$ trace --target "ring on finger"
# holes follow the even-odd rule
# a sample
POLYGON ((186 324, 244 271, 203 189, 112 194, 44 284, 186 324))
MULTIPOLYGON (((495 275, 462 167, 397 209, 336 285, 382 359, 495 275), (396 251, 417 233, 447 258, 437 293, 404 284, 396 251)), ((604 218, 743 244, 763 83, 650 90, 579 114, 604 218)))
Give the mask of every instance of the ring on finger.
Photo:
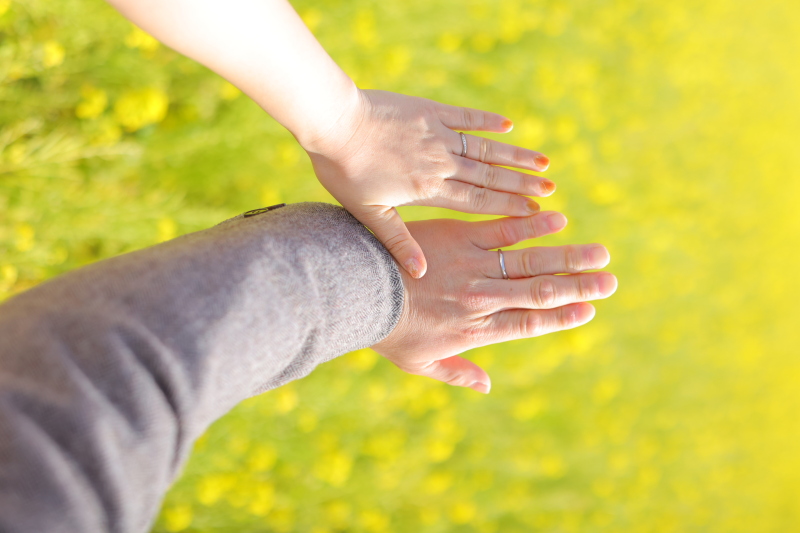
POLYGON ((509 277, 506 270, 505 264, 504 255, 501 249, 498 249, 500 266, 503 278, 504 279, 508 281, 509 277))
POLYGON ((465 157, 467 153, 467 140, 466 136, 463 132, 459 132, 460 134, 461 139, 462 143, 462 151, 460 155, 461 157, 465 157))

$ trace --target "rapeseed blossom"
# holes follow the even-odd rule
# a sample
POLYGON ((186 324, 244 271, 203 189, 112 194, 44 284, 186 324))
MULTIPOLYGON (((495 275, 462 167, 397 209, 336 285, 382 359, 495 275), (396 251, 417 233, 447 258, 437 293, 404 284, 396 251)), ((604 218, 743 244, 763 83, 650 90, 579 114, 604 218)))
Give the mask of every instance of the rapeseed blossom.
MULTIPOLYGON (((790 274, 800 222, 796 214, 800 75, 794 66, 799 10, 793 3, 668 2, 499 0, 345 4, 299 0, 295 4, 306 24, 358 84, 507 114, 516 122, 512 133, 494 138, 547 152, 558 191, 542 207, 564 211, 571 223, 562 234, 541 239, 535 245, 604 242, 621 286, 588 326, 550 336, 482 348, 463 354, 488 370, 495 384, 489 397, 404 374, 368 348, 323 364, 308 377, 243 403, 199 439, 186 470, 168 496, 154 531, 268 530, 319 533, 394 531, 572 532, 653 531, 753 532, 797 530, 800 514, 792 499, 800 478, 797 454, 800 368, 796 359, 798 279, 790 274)), ((108 9, 87 0, 0 2, 0 97, 10 104, 0 111, 0 300, 76 267, 203 228, 248 209, 285 202, 333 200, 317 182, 302 148, 233 86, 164 46, 108 9)), ((480 217, 424 208, 399 208, 405 218, 480 217)))

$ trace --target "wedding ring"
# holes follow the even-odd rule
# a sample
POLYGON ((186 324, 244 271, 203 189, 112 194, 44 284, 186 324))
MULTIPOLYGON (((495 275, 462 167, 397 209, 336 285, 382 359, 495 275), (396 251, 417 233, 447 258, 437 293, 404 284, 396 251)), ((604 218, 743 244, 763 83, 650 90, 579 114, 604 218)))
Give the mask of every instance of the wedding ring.
POLYGON ((467 140, 466 136, 463 132, 459 132, 461 137, 462 144, 462 148, 461 157, 465 157, 467 153, 467 140))
POLYGON ((501 249, 498 249, 500 266, 503 278, 504 279, 508 281, 509 277, 506 270, 505 264, 504 255, 501 249))

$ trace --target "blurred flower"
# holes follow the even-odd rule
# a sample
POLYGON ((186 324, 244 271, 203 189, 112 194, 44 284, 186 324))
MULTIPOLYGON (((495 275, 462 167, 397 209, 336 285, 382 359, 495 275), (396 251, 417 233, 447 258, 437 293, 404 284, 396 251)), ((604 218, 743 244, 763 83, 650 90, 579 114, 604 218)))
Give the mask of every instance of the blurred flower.
POLYGON ((466 524, 472 521, 478 513, 474 503, 466 501, 456 503, 449 508, 448 514, 451 521, 456 524, 466 524))
POLYGON ((614 398, 619 392, 621 385, 619 380, 615 378, 604 378, 595 385, 592 393, 593 399, 596 404, 603 404, 608 402, 614 398))
POLYGON ((248 470, 251 472, 260 472, 270 470, 276 462, 278 454, 274 447, 268 444, 263 443, 257 445, 249 452, 247 462, 248 470))
POLYGON ((176 237, 177 231, 177 226, 176 222, 172 219, 168 217, 163 217, 158 222, 158 233, 157 242, 164 242, 172 239, 176 237))
POLYGON ((385 513, 376 509, 367 509, 361 511, 359 514, 359 520, 362 526, 368 531, 376 533, 387 531, 390 523, 390 517, 385 513))
POLYGON ((351 515, 351 504, 342 500, 333 500, 324 505, 324 515, 327 523, 337 529, 346 529, 348 528, 351 515))
POLYGON ((293 410, 297 406, 299 399, 296 390, 291 386, 285 385, 273 391, 274 410, 278 413, 284 414, 293 410))
POLYGON ((127 131, 131 132, 136 131, 148 125, 161 122, 166 115, 169 102, 166 93, 159 89, 153 88, 147 88, 139 90, 126 92, 118 99, 114 107, 114 116, 118 123, 127 131))
POLYGON ((259 516, 265 516, 272 510, 274 503, 274 496, 275 490, 273 485, 265 482, 259 482, 256 486, 251 488, 252 499, 247 509, 253 514, 259 516))
POLYGON ((236 482, 235 477, 231 474, 213 474, 202 476, 196 486, 196 492, 198 501, 205 505, 209 506, 214 504, 233 488, 236 482))
POLYGON ((122 137, 122 131, 119 125, 110 117, 104 117, 97 120, 96 128, 90 140, 91 144, 96 146, 111 145, 115 144, 122 137))
POLYGON ((406 72, 411 62, 411 51, 407 46, 399 45, 391 48, 386 54, 384 58, 383 65, 384 71, 390 76, 398 76, 406 72))
POLYGON ((437 43, 438 47, 443 51, 447 53, 452 53, 459 49, 463 40, 460 36, 450 32, 445 32, 438 37, 437 43))
POLYGON ((191 507, 188 505, 182 504, 184 505, 168 506, 166 507, 163 512, 165 527, 169 532, 178 532, 186 529, 192 524, 193 515, 191 507))
POLYGON ((452 473, 445 471, 434 471, 426 477, 422 484, 422 492, 429 495, 438 495, 450 488, 453 482, 453 477, 452 473))
POLYGON ((50 40, 44 43, 43 46, 43 58, 42 63, 45 68, 49 68, 57 66, 63 62, 65 55, 65 49, 59 42, 50 40))
POLYGON ((315 32, 319 26, 323 18, 323 14, 320 10, 313 8, 307 8, 300 11, 300 15, 303 21, 311 32, 315 32))
POLYGON ((380 357, 375 351, 367 348, 359 350, 350 353, 345 356, 345 360, 348 365, 349 366, 362 372, 372 369, 378 361, 380 357))
POLYGON ((21 224, 16 227, 16 237, 15 248, 21 252, 27 252, 32 249, 35 243, 35 229, 28 224, 21 224))
POLYGON ((229 82, 224 81, 221 86, 219 92, 220 97, 224 100, 229 101, 233 100, 237 98, 241 95, 241 90, 229 82))
POLYGON ((159 41, 135 25, 132 25, 131 30, 125 38, 125 44, 130 48, 136 48, 146 52, 154 52, 159 46, 159 41))
POLYGON ((367 48, 373 48, 377 43, 378 39, 377 35, 374 11, 368 8, 360 8, 357 13, 355 19, 352 24, 352 35, 357 44, 367 48))
POLYGON ((314 468, 314 475, 319 479, 335 487, 340 487, 344 485, 350 477, 353 461, 351 456, 342 451, 334 451, 323 454, 317 461, 314 468))
POLYGON ((538 393, 532 393, 527 396, 522 398, 515 403, 512 409, 512 416, 519 421, 526 421, 535 417, 544 410, 546 403, 546 399, 538 393))
POLYGON ((549 478, 559 478, 563 476, 566 469, 563 458, 557 455, 546 455, 540 459, 540 467, 543 474, 549 478))
POLYGON ((489 33, 485 32, 479 32, 472 36, 471 42, 473 50, 479 53, 485 53, 490 51, 494 48, 495 44, 495 40, 489 33))
POLYGON ((101 89, 96 88, 86 84, 81 90, 81 94, 83 98, 76 108, 75 114, 78 118, 85 119, 92 119, 98 117, 106 108, 108 101, 107 93, 101 89))

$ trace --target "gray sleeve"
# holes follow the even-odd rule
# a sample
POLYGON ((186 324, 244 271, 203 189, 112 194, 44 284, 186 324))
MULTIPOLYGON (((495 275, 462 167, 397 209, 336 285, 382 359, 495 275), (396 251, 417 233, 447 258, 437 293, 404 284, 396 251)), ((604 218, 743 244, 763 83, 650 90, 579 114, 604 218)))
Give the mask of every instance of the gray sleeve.
POLYGON ((400 318, 404 294, 400 273, 391 257, 370 232, 343 209, 326 204, 308 203, 284 207, 250 217, 237 217, 205 231, 190 234, 161 245, 94 264, 41 285, 0 305, 0 532, 145 532, 151 524, 162 498, 184 462, 195 439, 216 419, 242 400, 308 374, 317 365, 349 351, 373 345, 389 334, 400 318))

